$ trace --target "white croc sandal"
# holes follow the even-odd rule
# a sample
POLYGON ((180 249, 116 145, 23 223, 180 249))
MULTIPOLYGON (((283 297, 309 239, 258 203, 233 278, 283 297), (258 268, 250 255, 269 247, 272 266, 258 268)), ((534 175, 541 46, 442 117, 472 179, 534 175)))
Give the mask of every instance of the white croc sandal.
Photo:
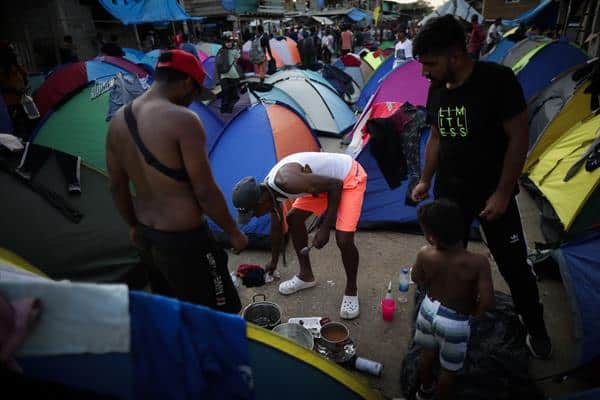
POLYGON ((342 303, 340 309, 340 317, 343 319, 353 319, 359 316, 360 310, 358 296, 350 296, 344 295, 342 303))
POLYGON ((289 295, 305 289, 307 289, 316 286, 316 281, 306 282, 300 279, 296 276, 295 276, 289 280, 282 282, 279 286, 279 292, 284 295, 289 295))

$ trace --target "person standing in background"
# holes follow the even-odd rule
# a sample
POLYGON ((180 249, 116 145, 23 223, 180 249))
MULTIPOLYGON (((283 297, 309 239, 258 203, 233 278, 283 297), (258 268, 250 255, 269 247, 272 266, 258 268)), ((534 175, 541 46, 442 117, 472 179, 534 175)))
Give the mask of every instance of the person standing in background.
POLYGON ((478 22, 478 16, 474 14, 471 18, 471 31, 468 36, 467 41, 467 49, 469 54, 474 60, 478 60, 485 39, 485 35, 484 35, 478 22))

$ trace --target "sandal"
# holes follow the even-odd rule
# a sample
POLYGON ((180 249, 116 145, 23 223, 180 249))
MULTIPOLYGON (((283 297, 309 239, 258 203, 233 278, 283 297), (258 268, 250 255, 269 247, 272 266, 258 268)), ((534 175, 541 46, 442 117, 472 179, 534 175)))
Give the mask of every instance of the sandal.
POLYGON ((344 295, 342 303, 340 309, 340 317, 343 319, 352 319, 357 318, 360 312, 358 296, 350 296, 344 295))
POLYGON ((306 282, 300 279, 296 276, 295 276, 289 280, 282 282, 279 286, 279 292, 282 294, 287 295, 295 293, 302 290, 310 288, 316 286, 316 281, 306 282))
POLYGON ((275 270, 274 271, 265 273, 265 283, 270 283, 274 281, 276 279, 280 279, 280 275, 279 271, 275 270))

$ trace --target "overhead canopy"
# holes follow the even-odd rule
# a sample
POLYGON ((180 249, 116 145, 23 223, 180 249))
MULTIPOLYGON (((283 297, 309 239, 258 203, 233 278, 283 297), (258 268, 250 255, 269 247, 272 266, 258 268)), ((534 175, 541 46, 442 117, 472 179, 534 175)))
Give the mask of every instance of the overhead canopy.
POLYGON ((122 0, 100 0, 100 4, 112 15, 126 25, 133 24, 152 23, 170 21, 178 21, 192 19, 185 11, 177 0, 138 0, 134 1, 122 0))
POLYGON ((513 20, 503 20, 501 24, 511 27, 517 26, 520 24, 530 25, 536 23, 538 23, 545 26, 554 24, 556 20, 556 15, 558 11, 559 3, 552 0, 541 0, 537 6, 530 9, 513 20))
POLYGON ((484 17, 474 8, 464 0, 449 0, 436 9, 436 10, 429 14, 420 21, 418 25, 423 25, 430 19, 436 17, 447 15, 453 15, 462 18, 467 21, 470 21, 470 19, 473 15, 477 15, 479 21, 483 21, 484 17))
POLYGON ((327 17, 313 16, 312 18, 316 21, 323 25, 333 25, 333 21, 327 17))

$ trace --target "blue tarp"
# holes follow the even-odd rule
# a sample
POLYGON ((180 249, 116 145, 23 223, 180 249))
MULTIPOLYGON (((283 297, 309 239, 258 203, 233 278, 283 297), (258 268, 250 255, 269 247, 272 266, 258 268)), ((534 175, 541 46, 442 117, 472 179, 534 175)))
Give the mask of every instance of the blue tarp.
POLYGON ((100 4, 112 15, 126 25, 131 24, 153 23, 157 22, 174 21, 179 21, 192 19, 184 10, 177 0, 100 0, 100 4))
POLYGON ((482 61, 486 61, 498 63, 501 63, 506 54, 514 47, 515 43, 505 38, 498 42, 491 52, 482 57, 482 61))
POLYGON ((579 342, 577 364, 581 365, 600 355, 600 310, 598 306, 600 302, 600 252, 600 231, 596 231, 577 241, 570 242, 562 246, 555 253, 558 260, 563 281, 575 315, 575 335, 579 342))
POLYGON ((226 10, 231 12, 240 13, 249 13, 257 11, 258 4, 257 0, 221 0, 221 6, 226 10))
POLYGON ((370 22, 372 20, 372 16, 360 9, 356 8, 352 8, 346 15, 348 18, 356 22, 358 22, 362 21, 366 19, 370 22))
POLYGON ((376 69, 367 82, 361 91, 360 96, 356 104, 356 108, 360 110, 364 109, 372 95, 373 95, 385 77, 392 71, 395 59, 395 56, 390 56, 376 69))
POLYGON ((504 26, 513 27, 520 24, 533 25, 533 24, 544 27, 550 27, 555 24, 558 11, 559 3, 552 0, 541 0, 539 4, 535 7, 530 9, 513 20, 503 20, 502 23, 504 26))
POLYGON ((568 69, 585 62, 588 58, 586 52, 562 39, 561 40, 550 43, 536 53, 526 65, 522 69, 517 72, 517 77, 522 86, 525 97, 528 100, 551 83, 552 79, 568 69))

